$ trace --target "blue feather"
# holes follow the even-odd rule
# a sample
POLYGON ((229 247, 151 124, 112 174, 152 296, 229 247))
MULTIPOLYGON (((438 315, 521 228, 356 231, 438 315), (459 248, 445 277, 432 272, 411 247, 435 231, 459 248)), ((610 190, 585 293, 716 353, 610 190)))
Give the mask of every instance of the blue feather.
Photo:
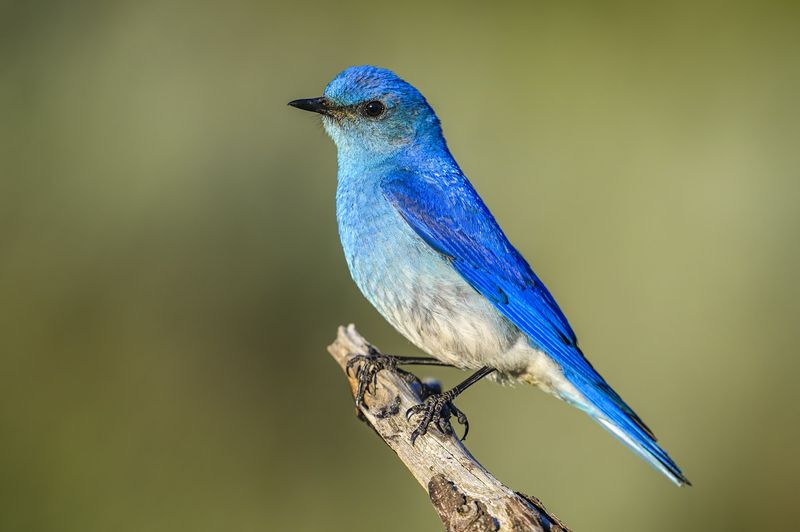
POLYGON ((321 113, 324 127, 338 147, 337 218, 342 244, 353 279, 370 302, 396 328, 418 346, 439 359, 466 369, 488 366, 541 387, 580 408, 677 484, 689 483, 677 466, 657 443, 653 433, 586 360, 578 346, 576 335, 552 295, 509 241, 450 154, 437 116, 420 92, 391 71, 366 65, 346 69, 329 83, 322 98, 292 101, 296 107, 321 113))

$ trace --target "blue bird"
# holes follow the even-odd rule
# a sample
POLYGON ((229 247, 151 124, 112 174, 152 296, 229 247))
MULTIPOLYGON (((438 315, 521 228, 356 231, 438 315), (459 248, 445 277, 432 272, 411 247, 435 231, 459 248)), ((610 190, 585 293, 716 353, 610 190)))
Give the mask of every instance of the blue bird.
POLYGON ((291 101, 291 106, 321 114, 324 128, 336 144, 338 153, 337 220, 342 245, 353 280, 372 305, 406 338, 433 357, 392 357, 375 352, 361 358, 357 404, 377 371, 401 364, 435 364, 477 370, 470 378, 447 392, 434 394, 408 412, 423 418, 411 436, 412 441, 426 433, 430 424, 446 431, 452 413, 466 425, 466 417, 451 403, 454 398, 475 382, 490 374, 496 381, 530 383, 585 412, 677 485, 691 484, 659 444, 651 430, 592 367, 579 348, 576 335, 551 294, 519 252, 511 244, 448 150, 437 115, 420 92, 389 70, 366 65, 345 69, 328 84, 322 97, 291 101))

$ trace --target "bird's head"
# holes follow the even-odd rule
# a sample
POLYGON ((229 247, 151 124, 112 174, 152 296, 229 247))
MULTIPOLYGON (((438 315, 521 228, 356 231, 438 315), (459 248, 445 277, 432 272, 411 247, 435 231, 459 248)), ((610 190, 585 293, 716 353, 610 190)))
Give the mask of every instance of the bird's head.
POLYGON ((324 127, 336 144, 341 155, 360 158, 382 159, 410 146, 424 144, 430 148, 442 142, 439 122, 434 112, 420 92, 390 70, 369 66, 349 67, 336 76, 327 86, 322 97, 292 101, 288 105, 321 114, 324 127))

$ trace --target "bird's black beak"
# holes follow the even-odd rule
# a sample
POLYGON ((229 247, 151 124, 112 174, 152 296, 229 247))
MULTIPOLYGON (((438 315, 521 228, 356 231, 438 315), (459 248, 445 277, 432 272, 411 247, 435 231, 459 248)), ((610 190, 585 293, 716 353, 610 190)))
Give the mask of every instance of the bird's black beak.
POLYGON ((326 114, 333 109, 333 106, 329 100, 323 97, 318 98, 302 99, 293 100, 287 104, 290 106, 304 110, 322 114, 326 114))

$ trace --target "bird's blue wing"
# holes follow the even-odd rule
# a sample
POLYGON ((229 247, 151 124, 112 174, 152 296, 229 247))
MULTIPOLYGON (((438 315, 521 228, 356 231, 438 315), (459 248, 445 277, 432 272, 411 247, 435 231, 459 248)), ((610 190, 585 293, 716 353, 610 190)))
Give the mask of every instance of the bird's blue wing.
POLYGON ((675 464, 656 443, 653 433, 592 367, 578 347, 576 337, 566 318, 547 289, 520 254, 509 242, 487 208, 466 178, 459 172, 454 172, 443 179, 441 174, 435 179, 409 172, 398 172, 387 177, 382 184, 383 193, 410 227, 432 248, 449 258, 453 267, 476 290, 492 302, 499 311, 524 332, 535 346, 544 351, 558 363, 567 378, 603 416, 623 430, 623 436, 609 429, 652 463, 661 470, 683 482, 684 478, 675 464))

